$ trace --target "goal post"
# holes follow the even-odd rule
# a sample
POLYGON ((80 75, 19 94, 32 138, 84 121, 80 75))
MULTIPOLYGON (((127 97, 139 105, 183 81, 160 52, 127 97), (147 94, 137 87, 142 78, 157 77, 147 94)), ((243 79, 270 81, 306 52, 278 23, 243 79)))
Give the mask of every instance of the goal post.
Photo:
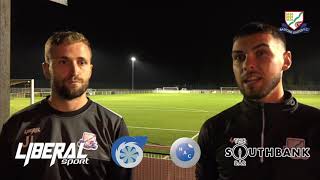
POLYGON ((158 93, 180 93, 179 87, 175 86, 170 86, 172 87, 167 86, 167 87, 156 88, 153 92, 158 93))
POLYGON ((164 90, 169 91, 167 90, 172 91, 177 91, 180 89, 177 87, 163 87, 162 90, 164 90))
POLYGON ((10 91, 11 93, 22 94, 24 98, 25 97, 30 97, 30 104, 33 104, 35 101, 34 83, 34 79, 11 79, 10 82, 10 91), (26 87, 12 88, 15 86, 24 85, 22 84, 28 85, 26 87))
POLYGON ((229 87, 225 86, 227 87, 220 87, 220 91, 221 95, 223 93, 236 93, 240 92, 239 88, 237 87, 229 87))

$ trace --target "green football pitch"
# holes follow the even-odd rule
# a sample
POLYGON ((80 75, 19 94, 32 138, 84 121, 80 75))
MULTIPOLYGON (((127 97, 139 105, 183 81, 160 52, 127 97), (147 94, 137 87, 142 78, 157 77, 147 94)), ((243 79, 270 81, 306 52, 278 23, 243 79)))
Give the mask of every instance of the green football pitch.
MULTIPOLYGON (((89 96, 92 100, 113 111, 123 116, 124 119, 127 125, 131 136, 137 136, 139 135, 148 136, 148 143, 158 145, 170 145, 177 139, 181 137, 191 137, 196 138, 202 124, 209 118, 242 100, 242 96, 239 94, 195 94, 123 94, 99 96, 89 96)), ((315 107, 320 108, 320 95, 295 95, 298 101, 315 107)), ((25 98, 15 98, 10 101, 11 114, 29 105, 29 99, 25 98)), ((36 102, 42 99, 40 98, 36 98, 36 102)))

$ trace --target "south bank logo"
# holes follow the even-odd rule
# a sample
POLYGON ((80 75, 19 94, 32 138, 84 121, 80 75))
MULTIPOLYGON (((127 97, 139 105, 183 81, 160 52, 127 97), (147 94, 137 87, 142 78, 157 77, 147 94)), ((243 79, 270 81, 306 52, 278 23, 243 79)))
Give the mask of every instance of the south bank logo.
POLYGON ((131 136, 133 137, 128 136, 124 136, 116 140, 112 146, 111 152, 113 161, 119 166, 126 168, 131 168, 135 167, 142 161, 143 157, 143 148, 147 141, 147 137, 145 136, 131 136))
POLYGON ((173 143, 170 150, 170 155, 172 160, 178 167, 185 168, 189 168, 195 165, 198 161, 201 153, 199 145, 192 139, 190 138, 180 138, 173 143))
POLYGON ((234 162, 234 166, 246 166, 246 162, 245 159, 246 159, 248 155, 247 146, 246 147, 247 142, 245 138, 234 138, 233 141, 236 144, 231 148, 226 148, 225 153, 227 158, 228 157, 233 157, 235 159, 234 162))
POLYGON ((282 23, 282 26, 279 30, 283 32, 285 32, 291 34, 307 33, 311 30, 310 29, 304 21, 304 11, 285 11, 285 15, 284 13, 285 19, 285 23, 282 23))
POLYGON ((246 166, 246 161, 244 160, 248 157, 253 158, 258 157, 260 158, 260 162, 263 163, 265 158, 289 158, 297 160, 301 159, 306 160, 310 158, 310 147, 305 147, 305 140, 301 138, 287 138, 286 142, 286 146, 280 147, 247 147, 247 140, 244 138, 234 138, 232 141, 236 144, 232 147, 227 147, 225 150, 225 157, 233 157, 234 159, 234 166, 246 166))

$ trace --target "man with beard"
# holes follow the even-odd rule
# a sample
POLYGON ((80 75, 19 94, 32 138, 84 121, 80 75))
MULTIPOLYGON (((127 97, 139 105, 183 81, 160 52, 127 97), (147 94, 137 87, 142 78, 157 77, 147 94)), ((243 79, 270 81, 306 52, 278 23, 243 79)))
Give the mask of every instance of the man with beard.
POLYGON ((320 161, 320 110, 297 102, 290 92, 284 90, 282 80, 283 72, 289 69, 292 63, 292 53, 286 49, 286 41, 284 35, 275 27, 267 24, 254 22, 243 26, 233 39, 232 55, 234 76, 240 90, 244 97, 241 102, 211 118, 204 123, 199 134, 198 141, 201 151, 201 157, 196 166, 196 179, 201 180, 238 180, 263 180, 286 179, 296 180, 300 179, 313 180, 320 179, 319 165, 320 161), (294 154, 293 150, 299 153, 294 154), (275 154, 276 150, 280 154, 275 154))
POLYGON ((92 53, 89 41, 83 34, 76 32, 69 31, 54 33, 47 41, 45 45, 45 61, 42 66, 45 77, 50 81, 52 91, 50 96, 39 102, 28 107, 13 115, 6 123, 3 127, 0 138, 1 179, 33 179, 58 180, 73 179, 80 180, 84 179, 97 180, 113 180, 117 179, 124 180, 131 179, 131 170, 119 167, 111 160, 111 147, 113 142, 119 137, 128 135, 128 130, 122 117, 115 113, 90 100, 86 95, 86 92, 92 72, 93 65, 91 63, 92 53))

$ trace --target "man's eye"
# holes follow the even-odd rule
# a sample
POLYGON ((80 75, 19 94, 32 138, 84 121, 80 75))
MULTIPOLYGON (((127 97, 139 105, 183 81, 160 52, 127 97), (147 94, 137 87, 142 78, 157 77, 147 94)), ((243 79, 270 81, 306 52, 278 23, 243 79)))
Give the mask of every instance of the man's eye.
POLYGON ((82 65, 84 65, 88 63, 84 60, 80 60, 79 64, 80 63, 82 65))
POLYGON ((66 64, 68 62, 65 60, 59 60, 58 63, 61 64, 66 64))
POLYGON ((267 53, 265 50, 264 50, 259 50, 255 52, 256 57, 261 57, 268 54, 267 53))
POLYGON ((233 60, 236 61, 242 62, 243 61, 246 59, 246 54, 234 54, 233 56, 233 60))

